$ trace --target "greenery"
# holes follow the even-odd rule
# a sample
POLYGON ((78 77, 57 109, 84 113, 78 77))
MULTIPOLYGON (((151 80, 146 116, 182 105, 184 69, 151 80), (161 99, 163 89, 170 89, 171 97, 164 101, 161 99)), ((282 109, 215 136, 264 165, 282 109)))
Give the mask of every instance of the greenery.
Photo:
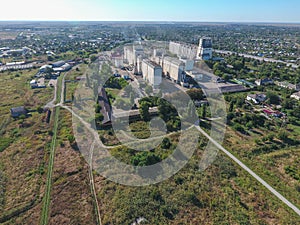
POLYGON ((13 139, 11 138, 0 137, 0 152, 3 152, 13 141, 13 139))
POLYGON ((162 160, 158 157, 158 156, 151 152, 149 152, 143 151, 143 152, 136 154, 133 158, 132 156, 131 163, 135 166, 147 166, 152 165, 162 160))
POLYGON ((201 89, 197 89, 193 88, 195 89, 190 89, 186 92, 190 97, 191 99, 195 101, 196 100, 202 100, 204 99, 204 95, 202 90, 201 89))
POLYGON ((267 92, 267 96, 269 104, 273 104, 278 105, 280 104, 280 100, 279 96, 272 92, 267 92))

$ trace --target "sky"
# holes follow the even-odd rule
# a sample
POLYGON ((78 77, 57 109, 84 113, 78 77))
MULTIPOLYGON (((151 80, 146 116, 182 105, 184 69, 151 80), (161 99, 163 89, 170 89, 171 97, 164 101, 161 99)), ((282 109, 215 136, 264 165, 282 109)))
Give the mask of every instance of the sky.
POLYGON ((13 20, 36 20, 43 21, 47 20, 70 21, 188 21, 211 22, 271 22, 294 23, 300 23, 300 0, 204 0, 105 0, 1 0, 0 8, 1 6, 0 20, 4 21, 13 20))

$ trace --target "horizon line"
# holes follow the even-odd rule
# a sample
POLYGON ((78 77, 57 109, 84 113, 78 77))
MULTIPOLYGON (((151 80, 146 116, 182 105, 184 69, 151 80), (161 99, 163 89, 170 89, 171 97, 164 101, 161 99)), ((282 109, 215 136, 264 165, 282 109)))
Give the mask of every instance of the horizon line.
POLYGON ((300 20, 299 22, 295 22, 269 21, 200 21, 186 20, 181 21, 171 20, 67 20, 69 19, 63 20, 65 19, 59 20, 51 20, 53 19, 45 20, 41 19, 41 20, 34 19, 30 20, 26 19, 28 20, 0 20, 0 22, 117 22, 121 23, 128 22, 134 22, 153 23, 233 23, 252 24, 300 24, 300 20))

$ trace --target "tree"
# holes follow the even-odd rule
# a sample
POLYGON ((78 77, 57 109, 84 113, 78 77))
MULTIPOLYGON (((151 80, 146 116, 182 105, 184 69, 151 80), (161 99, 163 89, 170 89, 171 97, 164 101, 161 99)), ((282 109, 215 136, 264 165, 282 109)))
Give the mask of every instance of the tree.
POLYGON ((230 101, 229 109, 228 110, 229 112, 233 112, 234 106, 234 102, 232 101, 230 101))
POLYGON ((74 135, 68 135, 68 137, 67 137, 71 145, 75 142, 75 138, 74 135))
POLYGON ((102 113, 96 113, 95 116, 95 121, 98 122, 102 122, 104 119, 104 117, 102 113))
POLYGON ((149 106, 146 102, 142 102, 140 105, 139 111, 140 113, 141 118, 145 121, 149 121, 150 119, 149 106))
POLYGON ((291 112, 292 116, 297 117, 295 118, 300 118, 300 105, 297 107, 291 112))
POLYGON ((286 100, 285 98, 282 104, 282 107, 285 109, 293 109, 294 104, 294 100, 290 98, 286 98, 286 100))
POLYGON ((95 105, 95 113, 100 113, 100 112, 102 108, 98 103, 95 105))
POLYGON ((142 152, 137 154, 131 159, 131 163, 135 166, 147 166, 155 164, 161 161, 160 157, 151 152, 144 151, 142 152))
POLYGON ((227 82, 230 80, 231 76, 229 74, 225 74, 221 77, 227 82))
POLYGON ((171 145, 170 139, 168 138, 164 138, 162 142, 161 147, 164 149, 169 149, 171 145))
POLYGON ((40 105, 37 109, 37 112, 41 114, 42 112, 43 114, 44 110, 40 105))
POLYGON ((234 124, 233 129, 239 132, 244 134, 245 132, 245 130, 243 126, 239 124, 234 124))
POLYGON ((180 130, 180 124, 181 126, 180 119, 181 118, 173 118, 166 123, 167 129, 169 132, 172 132, 180 130))
POLYGON ((202 90, 200 89, 194 88, 192 89, 191 89, 186 92, 190 97, 193 101, 199 100, 203 100, 204 99, 204 95, 202 90))
POLYGON ((168 102, 164 99, 159 99, 158 102, 158 109, 160 116, 164 121, 168 121, 169 117, 170 109, 168 102))
POLYGON ((234 69, 237 71, 239 71, 244 68, 243 62, 242 62, 238 60, 236 60, 233 64, 234 69))
POLYGON ((206 118, 206 108, 207 108, 205 104, 202 106, 201 114, 201 118, 206 118))
POLYGON ((280 104, 280 100, 279 96, 272 92, 267 92, 266 96, 267 94, 269 104, 279 105, 280 104))

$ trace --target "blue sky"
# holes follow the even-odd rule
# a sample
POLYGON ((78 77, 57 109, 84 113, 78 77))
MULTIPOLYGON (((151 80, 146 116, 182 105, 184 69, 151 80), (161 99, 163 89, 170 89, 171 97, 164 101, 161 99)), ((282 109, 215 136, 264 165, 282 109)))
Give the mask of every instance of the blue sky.
POLYGON ((300 23, 300 0, 251 0, 247 1, 239 0, 153 0, 149 1, 141 0, 25 0, 9 0, 1 3, 1 9, 0 20, 77 20, 124 21, 190 21, 213 22, 296 22, 300 23))

